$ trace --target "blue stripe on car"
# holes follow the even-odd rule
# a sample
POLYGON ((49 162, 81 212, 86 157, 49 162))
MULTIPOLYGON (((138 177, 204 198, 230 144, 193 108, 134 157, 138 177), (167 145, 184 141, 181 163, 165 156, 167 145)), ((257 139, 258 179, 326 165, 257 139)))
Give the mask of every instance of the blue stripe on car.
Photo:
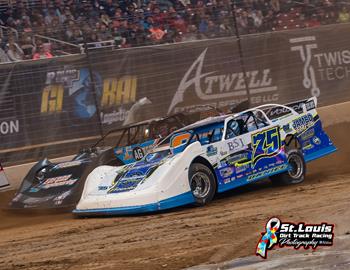
POLYGON ((84 210, 73 210, 73 214, 96 215, 114 215, 133 214, 158 211, 176 207, 185 205, 190 204, 195 202, 192 192, 187 192, 161 201, 160 202, 143 205, 135 206, 122 207, 112 208, 90 209, 84 210))

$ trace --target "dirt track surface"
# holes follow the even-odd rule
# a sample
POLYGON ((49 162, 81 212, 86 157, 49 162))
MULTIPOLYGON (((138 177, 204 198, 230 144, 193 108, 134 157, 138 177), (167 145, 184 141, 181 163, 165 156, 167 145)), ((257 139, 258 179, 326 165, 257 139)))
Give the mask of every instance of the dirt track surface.
MULTIPOLYGON (((306 180, 302 185, 283 187, 273 187, 268 181, 231 191, 219 196, 209 205, 201 208, 187 207, 159 214, 139 216, 106 218, 75 219, 69 214, 30 216, 17 215, 2 211, 0 215, 0 269, 67 269, 71 270, 82 269, 179 269, 196 265, 216 263, 254 254, 256 244, 267 220, 274 215, 285 221, 315 223, 324 222, 335 223, 335 236, 343 236, 350 233, 350 147, 347 142, 350 127, 349 123, 328 127, 328 133, 339 149, 337 153, 310 164, 306 180)), ((1 203, 4 204, 12 194, 1 195, 1 203)))

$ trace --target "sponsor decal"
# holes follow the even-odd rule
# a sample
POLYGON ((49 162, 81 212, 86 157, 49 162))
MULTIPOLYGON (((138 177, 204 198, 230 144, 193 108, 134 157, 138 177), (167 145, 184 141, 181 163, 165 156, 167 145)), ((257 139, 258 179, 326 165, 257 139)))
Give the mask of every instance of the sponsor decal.
MULTIPOLYGON (((119 172, 113 183, 111 187, 107 187, 108 191, 106 192, 111 193, 115 193, 127 191, 135 189, 138 185, 142 183, 159 167, 161 163, 156 163, 158 164, 149 166, 139 167, 136 169, 129 167, 130 170, 123 170, 119 172)), ((104 186, 100 186, 98 190, 105 190, 104 186)))
POLYGON ((291 51, 297 52, 304 65, 303 70, 303 79, 302 83, 305 89, 310 90, 310 94, 317 97, 321 95, 321 90, 319 86, 325 81, 338 81, 350 79, 350 50, 347 49, 343 50, 321 51, 318 46, 317 41, 315 36, 304 36, 302 37, 293 38, 289 40, 291 47, 291 51))
POLYGON ((297 224, 289 222, 282 222, 278 217, 273 217, 267 222, 265 232, 263 232, 261 237, 257 244, 256 251, 256 255, 266 259, 268 251, 277 245, 281 248, 286 247, 292 247, 297 250, 302 247, 306 249, 312 248, 314 250, 321 246, 332 246, 334 237, 334 224, 325 223, 315 224, 307 224, 303 222, 297 223, 297 224))
POLYGON ((116 122, 121 122, 125 120, 126 119, 129 112, 129 111, 123 108, 124 107, 119 107, 117 111, 115 110, 114 110, 110 113, 102 112, 100 113, 101 117, 101 122, 104 124, 110 125, 116 122))
POLYGON ((226 157, 225 160, 228 164, 232 166, 236 164, 236 163, 240 161, 247 160, 248 158, 248 153, 240 153, 242 154, 237 154, 226 157))
POLYGON ((134 147, 132 151, 134 159, 137 161, 141 160, 145 155, 145 154, 142 148, 140 147, 134 147))
POLYGON ((212 146, 208 146, 207 149, 206 153, 208 157, 209 156, 217 155, 218 152, 217 147, 212 146))
POLYGON ((16 134, 20 132, 20 127, 19 120, 15 119, 8 120, 2 119, 4 120, 0 120, 0 136, 14 134, 16 134))
POLYGON ((71 190, 69 190, 65 192, 58 196, 53 199, 55 205, 60 205, 62 204, 64 199, 68 197, 71 193, 71 190))
POLYGON ((170 147, 172 150, 173 154, 176 154, 181 152, 184 150, 192 136, 192 133, 188 132, 186 132, 182 133, 176 134, 171 138, 170 147))
POLYGON ((228 152, 226 151, 221 150, 220 153, 221 156, 224 156, 228 154, 228 152))
POLYGON ((288 166, 287 164, 282 164, 284 165, 277 166, 273 168, 271 168, 267 170, 262 171, 248 176, 248 181, 254 181, 254 180, 269 176, 280 171, 285 170, 289 167, 288 166))
POLYGON ((224 184, 227 184, 235 180, 236 179, 233 175, 233 177, 227 178, 223 180, 224 184))
POLYGON ((253 150, 252 154, 252 158, 253 168, 260 159, 267 158, 275 156, 280 152, 281 148, 281 140, 279 128, 280 127, 277 126, 252 134, 251 139, 252 137, 252 146, 253 150))
POLYGON ((302 148, 305 150, 309 150, 313 148, 314 146, 310 143, 309 139, 308 141, 304 142, 302 148))
POLYGON ((306 101, 305 106, 307 111, 309 111, 315 109, 316 109, 316 105, 314 101, 315 100, 311 100, 307 102, 306 101))
POLYGON ((72 177, 71 173, 70 175, 66 175, 50 178, 44 180, 43 183, 41 183, 39 187, 43 189, 47 189, 56 187, 65 186, 70 186, 74 184, 74 183, 78 181, 78 179, 71 179, 71 175, 72 177))
POLYGON ((311 128, 307 130, 300 135, 302 140, 307 140, 311 138, 315 135, 315 131, 314 128, 311 128))
POLYGON ((244 173, 245 172, 249 169, 251 168, 251 163, 247 163, 240 165, 236 163, 236 174, 244 173))
POLYGON ((124 121, 123 125, 132 123, 137 122, 136 117, 139 112, 140 108, 145 105, 153 103, 146 97, 136 101, 136 95, 137 77, 133 76, 124 76, 115 83, 116 79, 108 79, 104 80, 103 91, 102 96, 101 107, 104 109, 113 109, 113 112, 108 112, 102 111, 100 116, 102 123, 110 125, 115 122, 119 122, 124 121))
POLYGON ((303 83, 304 88, 310 90, 312 96, 318 97, 320 94, 320 90, 317 84, 315 70, 311 63, 313 54, 312 51, 318 48, 317 44, 315 42, 317 37, 313 36, 304 36, 306 37, 294 38, 289 40, 292 45, 291 51, 295 51, 299 52, 301 59, 304 63, 303 76, 304 76, 303 83))
MULTIPOLYGON (((48 114, 66 112, 70 113, 80 119, 89 119, 94 116, 96 112, 95 99, 94 100, 92 85, 89 71, 87 68, 77 69, 70 66, 65 66, 55 71, 51 71, 46 74, 46 79, 45 86, 42 92, 41 105, 41 114, 48 114), (69 107, 69 110, 65 110, 65 107, 69 107)), ((95 72, 93 73, 97 98, 100 99, 101 93, 102 78, 99 73, 95 72)))
POLYGON ((219 170, 221 171, 219 171, 221 176, 224 178, 231 176, 233 174, 233 170, 232 167, 228 167, 224 168, 219 170))
POLYGON ((302 132, 302 131, 306 130, 314 125, 314 122, 313 117, 311 114, 307 114, 307 115, 302 116, 292 122, 293 128, 298 132, 302 132))
POLYGON ((235 139, 231 139, 227 141, 227 144, 230 152, 235 151, 242 150, 244 147, 244 143, 242 138, 233 138, 235 139))
MULTIPOLYGON (((76 117, 80 119, 91 119, 97 112, 95 99, 93 92, 90 74, 88 68, 76 69, 70 66, 62 66, 59 70, 51 71, 46 74, 46 80, 45 85, 42 91, 41 104, 41 114, 48 114, 66 112, 71 113, 76 117), (69 106, 69 110, 64 109, 69 106)), ((137 84, 137 76, 123 76, 119 78, 109 78, 103 79, 99 73, 93 72, 95 87, 94 89, 102 110, 108 110, 112 108, 112 112, 101 111, 101 119, 104 124, 111 124, 115 122, 123 121, 127 118, 128 110, 122 106, 134 104, 136 100, 137 84)))
POLYGON ((315 145, 320 145, 321 143, 321 139, 316 136, 314 136, 312 140, 315 145))
POLYGON ((66 168, 73 167, 81 165, 81 161, 70 161, 66 162, 60 163, 54 166, 54 169, 61 169, 66 168))
POLYGON ((125 162, 133 162, 141 160, 145 155, 147 153, 151 150, 158 141, 159 140, 150 140, 142 143, 129 146, 126 147, 114 148, 115 155, 120 159, 125 162))
MULTIPOLYGON (((208 72, 204 73, 203 70, 204 62, 208 49, 206 48, 193 63, 187 71, 181 81, 169 107, 168 114, 172 112, 177 105, 184 101, 184 95, 186 91, 194 91, 199 99, 206 102, 216 100, 235 99, 242 96, 246 97, 247 94, 244 76, 242 72, 226 74, 218 74, 218 71, 208 72)), ((256 95, 252 99, 252 103, 259 103, 268 98, 261 95, 269 92, 268 99, 278 99, 277 88, 273 83, 270 69, 266 68, 261 70, 255 70, 247 71, 246 74, 249 90, 251 95, 256 95)))
POLYGON ((314 100, 309 100, 311 101, 303 102, 299 102, 286 104, 287 108, 285 107, 276 107, 269 110, 268 115, 270 117, 277 117, 282 116, 287 114, 288 116, 290 112, 291 112, 289 108, 291 108, 297 112, 300 113, 302 113, 305 105, 306 110, 308 111, 316 108, 316 106, 314 100))
POLYGON ((101 107, 113 107, 121 105, 130 104, 136 102, 137 80, 137 76, 124 76, 119 78, 112 78, 104 79, 103 83, 102 94, 101 107))
POLYGON ((33 197, 28 197, 23 200, 24 208, 30 208, 36 205, 40 204, 44 202, 48 202, 52 197, 50 196, 46 196, 48 197, 39 197, 41 198, 33 197))
POLYGON ((282 127, 284 132, 287 133, 291 132, 292 130, 290 126, 290 124, 287 124, 282 127))

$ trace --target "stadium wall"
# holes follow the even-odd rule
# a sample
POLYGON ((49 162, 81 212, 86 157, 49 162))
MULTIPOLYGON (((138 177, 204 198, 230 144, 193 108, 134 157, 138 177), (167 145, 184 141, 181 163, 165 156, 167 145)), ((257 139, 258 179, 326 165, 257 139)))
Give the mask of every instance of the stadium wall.
POLYGON ((162 116, 176 112, 196 110, 195 105, 210 104, 219 107, 228 107, 249 97, 252 105, 258 105, 264 103, 283 103, 311 96, 319 96, 319 105, 327 105, 350 100, 349 84, 350 80, 350 52, 348 41, 350 29, 348 24, 308 29, 243 36, 240 40, 242 49, 241 54, 238 49, 238 41, 236 37, 120 50, 95 50, 83 55, 69 56, 46 60, 20 62, 0 65, 0 160, 6 165, 39 159, 45 156, 54 157, 72 154, 82 147, 86 147, 108 130, 122 125, 133 104, 143 97, 147 97, 153 104, 144 107, 137 115, 137 120, 143 120, 151 117, 162 116))

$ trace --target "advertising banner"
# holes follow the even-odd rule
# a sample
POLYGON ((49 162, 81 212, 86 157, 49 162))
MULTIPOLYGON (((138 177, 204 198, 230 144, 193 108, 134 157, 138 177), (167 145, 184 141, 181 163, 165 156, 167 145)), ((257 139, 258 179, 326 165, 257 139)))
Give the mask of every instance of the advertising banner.
MULTIPOLYGON (((339 24, 306 29, 277 32, 260 35, 252 35, 243 37, 242 42, 243 54, 243 58, 246 70, 269 67, 271 78, 275 86, 275 91, 270 91, 270 99, 262 101, 265 102, 272 100, 284 103, 297 99, 313 96, 318 97, 319 105, 327 105, 345 101, 350 99, 350 90, 348 86, 350 82, 350 46, 348 40, 350 32, 349 24, 339 24)), ((253 100, 253 103, 259 100, 253 100)))
POLYGON ((237 39, 233 37, 165 45, 116 50, 95 50, 84 55, 0 65, 0 159, 7 163, 15 163, 27 160, 36 160, 45 156, 58 156, 72 154, 82 147, 87 147, 104 133, 111 129, 120 127, 131 120, 138 121, 185 111, 189 112, 198 110, 198 105, 210 105, 218 107, 230 107, 247 99, 249 93, 251 105, 254 106, 265 103, 284 103, 317 95, 320 105, 328 105, 350 99, 350 50, 347 40, 350 30, 347 24, 306 29, 244 36, 240 39, 242 50, 240 54, 237 39), (139 102, 147 99, 146 103, 139 102))

